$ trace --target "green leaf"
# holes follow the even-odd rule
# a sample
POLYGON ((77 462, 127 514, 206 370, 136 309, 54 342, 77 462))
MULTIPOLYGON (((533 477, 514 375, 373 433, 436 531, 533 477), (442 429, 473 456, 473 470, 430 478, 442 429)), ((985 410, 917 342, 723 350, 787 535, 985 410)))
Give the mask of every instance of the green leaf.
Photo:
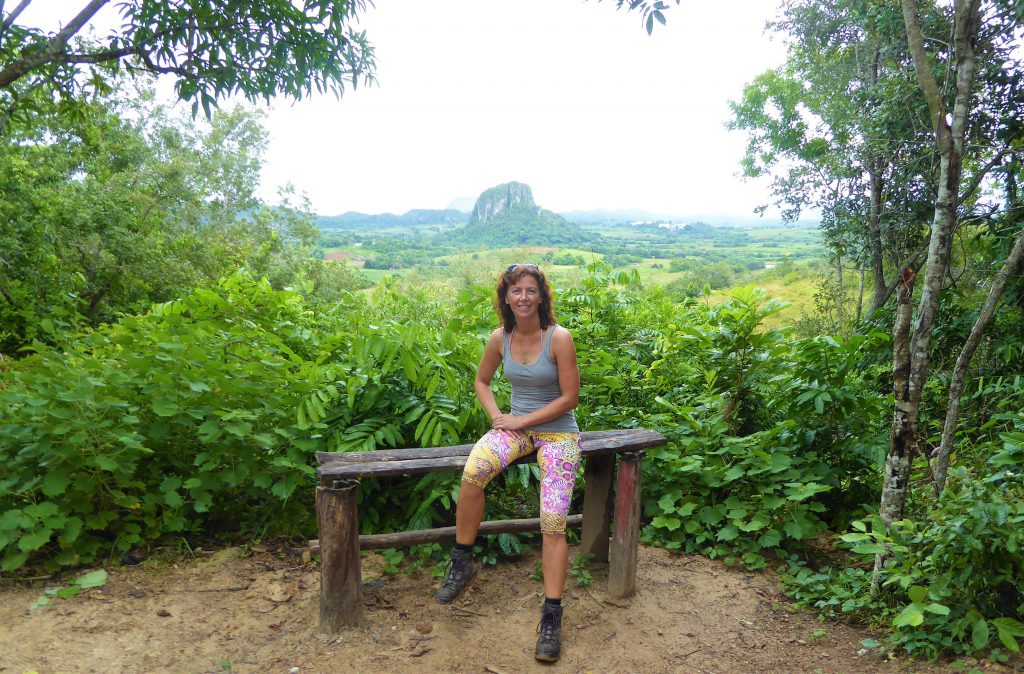
POLYGON ((1020 647, 1013 635, 1006 631, 999 629, 998 632, 998 636, 1002 644, 1009 650, 1013 652, 1020 652, 1020 647))
POLYGON ((987 647, 990 640, 990 630, 987 622, 983 619, 975 622, 972 629, 971 638, 972 647, 976 650, 981 650, 987 647))
POLYGON ((770 529, 763 534, 757 541, 760 546, 765 549, 773 548, 778 546, 782 539, 782 536, 780 532, 774 529, 770 529))
POLYGON ((83 589, 87 589, 104 586, 107 582, 108 578, 108 574, 104 569, 99 569, 85 574, 71 581, 71 583, 83 589))
POLYGON ((885 550, 884 546, 876 543, 869 543, 856 546, 852 548, 852 552, 859 554, 884 554, 885 550))
POLYGON ((916 603, 922 603, 926 601, 928 597, 927 589, 921 586, 914 585, 908 589, 908 595, 911 600, 916 603))
POLYGON ((1001 617, 990 621, 1000 630, 1017 637, 1024 637, 1024 623, 1008 617, 1001 617))
POLYGON ((177 476, 167 476, 162 482, 159 488, 161 492, 168 493, 177 490, 182 484, 181 478, 177 476))
POLYGON ((92 458, 95 463, 100 469, 110 472, 116 472, 120 465, 116 459, 116 458, 104 455, 98 455, 92 458))
POLYGON ((56 496, 64 493, 70 483, 70 477, 66 471, 62 469, 48 471, 42 482, 42 491, 47 496, 56 496))
POLYGON ((179 410, 178 406, 175 400, 168 398, 158 398, 153 403, 153 410, 158 416, 167 417, 175 415, 179 410))
POLYGON ((721 506, 714 508, 710 506, 702 506, 698 513, 698 518, 705 523, 713 525, 716 524, 722 520, 724 516, 721 510, 721 506))
POLYGON ((801 540, 807 532, 801 524, 793 520, 789 520, 784 523, 783 528, 787 535, 796 540, 801 540))
POLYGON ((658 528, 668 529, 670 531, 674 531, 680 527, 681 522, 678 518, 672 517, 657 516, 652 519, 652 525, 658 528))
POLYGON ((728 482, 733 481, 741 477, 746 473, 745 469, 741 466, 735 466, 731 468, 724 474, 723 479, 728 482))
POLYGON ((41 503, 29 505, 24 508, 24 513, 38 520, 46 520, 59 514, 59 508, 56 503, 50 501, 46 501, 41 503))
POLYGON ((925 610, 934 614, 939 615, 945 616, 949 615, 950 611, 949 607, 938 603, 932 602, 924 607, 925 610))
POLYGON ((896 627, 903 627, 910 626, 915 627, 923 623, 924 619, 924 614, 921 606, 915 602, 909 605, 894 619, 893 624, 896 627))
POLYGON ((698 504, 695 502, 687 502, 682 505, 675 510, 677 514, 683 517, 687 517, 692 515, 698 504))
POLYGON ((0 517, 0 531, 12 531, 21 527, 19 523, 22 517, 23 512, 19 509, 12 509, 4 512, 0 517))
POLYGON ((730 541, 735 539, 739 536, 739 532, 736 526, 730 524, 718 531, 717 539, 720 541, 730 541))
POLYGON ((76 541, 82 530, 83 526, 83 522, 79 517, 73 516, 68 519, 57 539, 63 544, 70 544, 76 541))
POLYGON ((766 516, 759 512, 752 517, 749 522, 738 525, 740 530, 747 532, 755 531, 766 527, 770 521, 766 516))
POLYGON ((12 571, 17 569, 24 565, 28 558, 28 552, 20 551, 16 551, 12 548, 9 547, 0 566, 3 571, 12 571))
POLYGON ((217 419, 209 419, 199 426, 198 431, 200 438, 205 442, 211 442, 217 440, 221 435, 222 431, 220 421, 217 419))
POLYGON ((40 548, 50 541, 52 530, 46 528, 42 528, 22 536, 18 542, 18 549, 24 552, 31 552, 40 548))

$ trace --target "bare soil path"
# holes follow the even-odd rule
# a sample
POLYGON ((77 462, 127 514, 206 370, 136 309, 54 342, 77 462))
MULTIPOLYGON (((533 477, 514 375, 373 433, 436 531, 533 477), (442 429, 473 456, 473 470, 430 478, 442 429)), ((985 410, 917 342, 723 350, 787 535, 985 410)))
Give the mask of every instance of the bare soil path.
MULTIPOLYGON (((332 638, 322 637, 317 630, 319 580, 317 570, 293 553, 231 548, 159 568, 148 565, 112 569, 106 586, 34 611, 28 609, 46 583, 30 588, 8 583, 0 589, 0 673, 109 672, 138 673, 272 672, 329 673, 370 672, 639 672, 750 673, 829 672, 937 672, 964 671, 949 665, 886 658, 862 649, 866 631, 844 624, 818 622, 814 613, 793 608, 770 573, 747 573, 698 556, 679 556, 657 548, 641 547, 636 597, 614 601, 605 594, 606 572, 595 567, 592 586, 578 587, 571 578, 566 596, 563 656, 556 665, 540 665, 532 657, 541 598, 541 583, 530 578, 537 554, 483 569, 473 584, 453 606, 439 606, 433 599, 436 583, 425 570, 388 576, 366 583, 366 626, 332 638)), ((379 558, 364 559, 364 577, 373 578, 379 558)), ((1013 671, 997 664, 990 671, 1013 671)))

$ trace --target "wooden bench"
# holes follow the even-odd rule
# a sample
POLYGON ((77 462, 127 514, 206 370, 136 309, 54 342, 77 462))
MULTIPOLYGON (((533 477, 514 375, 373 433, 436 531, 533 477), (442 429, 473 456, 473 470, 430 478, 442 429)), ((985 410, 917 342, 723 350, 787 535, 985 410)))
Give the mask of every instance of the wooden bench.
MULTIPOLYGON (((363 604, 359 549, 393 548, 455 539, 455 526, 450 527, 377 535, 360 535, 355 490, 360 478, 421 474, 431 472, 462 469, 473 445, 446 447, 388 450, 359 453, 317 453, 320 483, 315 494, 319 541, 311 541, 311 546, 321 554, 320 632, 336 635, 343 628, 357 625, 362 621, 363 604)), ((609 593, 624 598, 634 592, 639 531, 642 463, 645 449, 666 444, 666 437, 654 431, 633 429, 582 433, 585 485, 583 514, 569 516, 569 526, 582 527, 580 554, 593 554, 596 560, 609 562, 609 593), (609 528, 612 524, 611 506, 616 455, 621 457, 615 491, 614 525, 609 543, 609 528)), ((541 530, 539 518, 482 522, 480 535, 541 530)), ((515 463, 536 462, 534 454, 515 463)))

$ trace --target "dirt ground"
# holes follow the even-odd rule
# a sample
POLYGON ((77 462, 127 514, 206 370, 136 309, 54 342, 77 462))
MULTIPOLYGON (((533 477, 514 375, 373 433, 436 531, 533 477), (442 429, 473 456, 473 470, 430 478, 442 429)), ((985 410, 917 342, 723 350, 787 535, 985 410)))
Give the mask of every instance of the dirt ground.
MULTIPOLYGON (((541 601, 541 583, 531 578, 538 553, 483 569, 471 587, 450 607, 434 603, 436 581, 426 570, 385 576, 365 582, 365 626, 331 638, 318 634, 319 571, 302 560, 301 551, 229 548, 191 559, 111 569, 107 585, 30 612, 30 605, 52 581, 37 581, 33 587, 7 582, 0 590, 0 673, 111 672, 299 672, 303 674, 349 672, 692 672, 696 673, 935 672, 963 671, 962 665, 928 663, 889 658, 865 650, 860 642, 871 634, 849 625, 818 621, 813 612, 792 608, 771 573, 748 573, 699 556, 678 556, 661 549, 641 547, 637 595, 625 601, 606 596, 606 568, 593 567, 593 584, 580 588, 571 577, 564 600, 563 656, 556 665, 541 665, 532 658, 541 601)), ((378 577, 381 559, 373 554, 364 560, 364 578, 378 577)), ((1011 667, 974 662, 984 671, 1012 671, 1011 667)))

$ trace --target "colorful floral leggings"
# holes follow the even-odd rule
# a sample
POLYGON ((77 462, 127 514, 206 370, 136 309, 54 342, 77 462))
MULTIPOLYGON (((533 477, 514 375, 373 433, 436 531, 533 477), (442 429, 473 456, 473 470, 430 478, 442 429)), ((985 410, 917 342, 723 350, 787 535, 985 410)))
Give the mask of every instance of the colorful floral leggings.
POLYGON ((477 442, 467 460, 463 474, 463 481, 485 488, 493 478, 507 468, 509 464, 536 451, 538 464, 541 472, 540 507, 541 529, 543 533, 564 533, 574 485, 581 456, 581 438, 580 433, 491 430, 477 442))

